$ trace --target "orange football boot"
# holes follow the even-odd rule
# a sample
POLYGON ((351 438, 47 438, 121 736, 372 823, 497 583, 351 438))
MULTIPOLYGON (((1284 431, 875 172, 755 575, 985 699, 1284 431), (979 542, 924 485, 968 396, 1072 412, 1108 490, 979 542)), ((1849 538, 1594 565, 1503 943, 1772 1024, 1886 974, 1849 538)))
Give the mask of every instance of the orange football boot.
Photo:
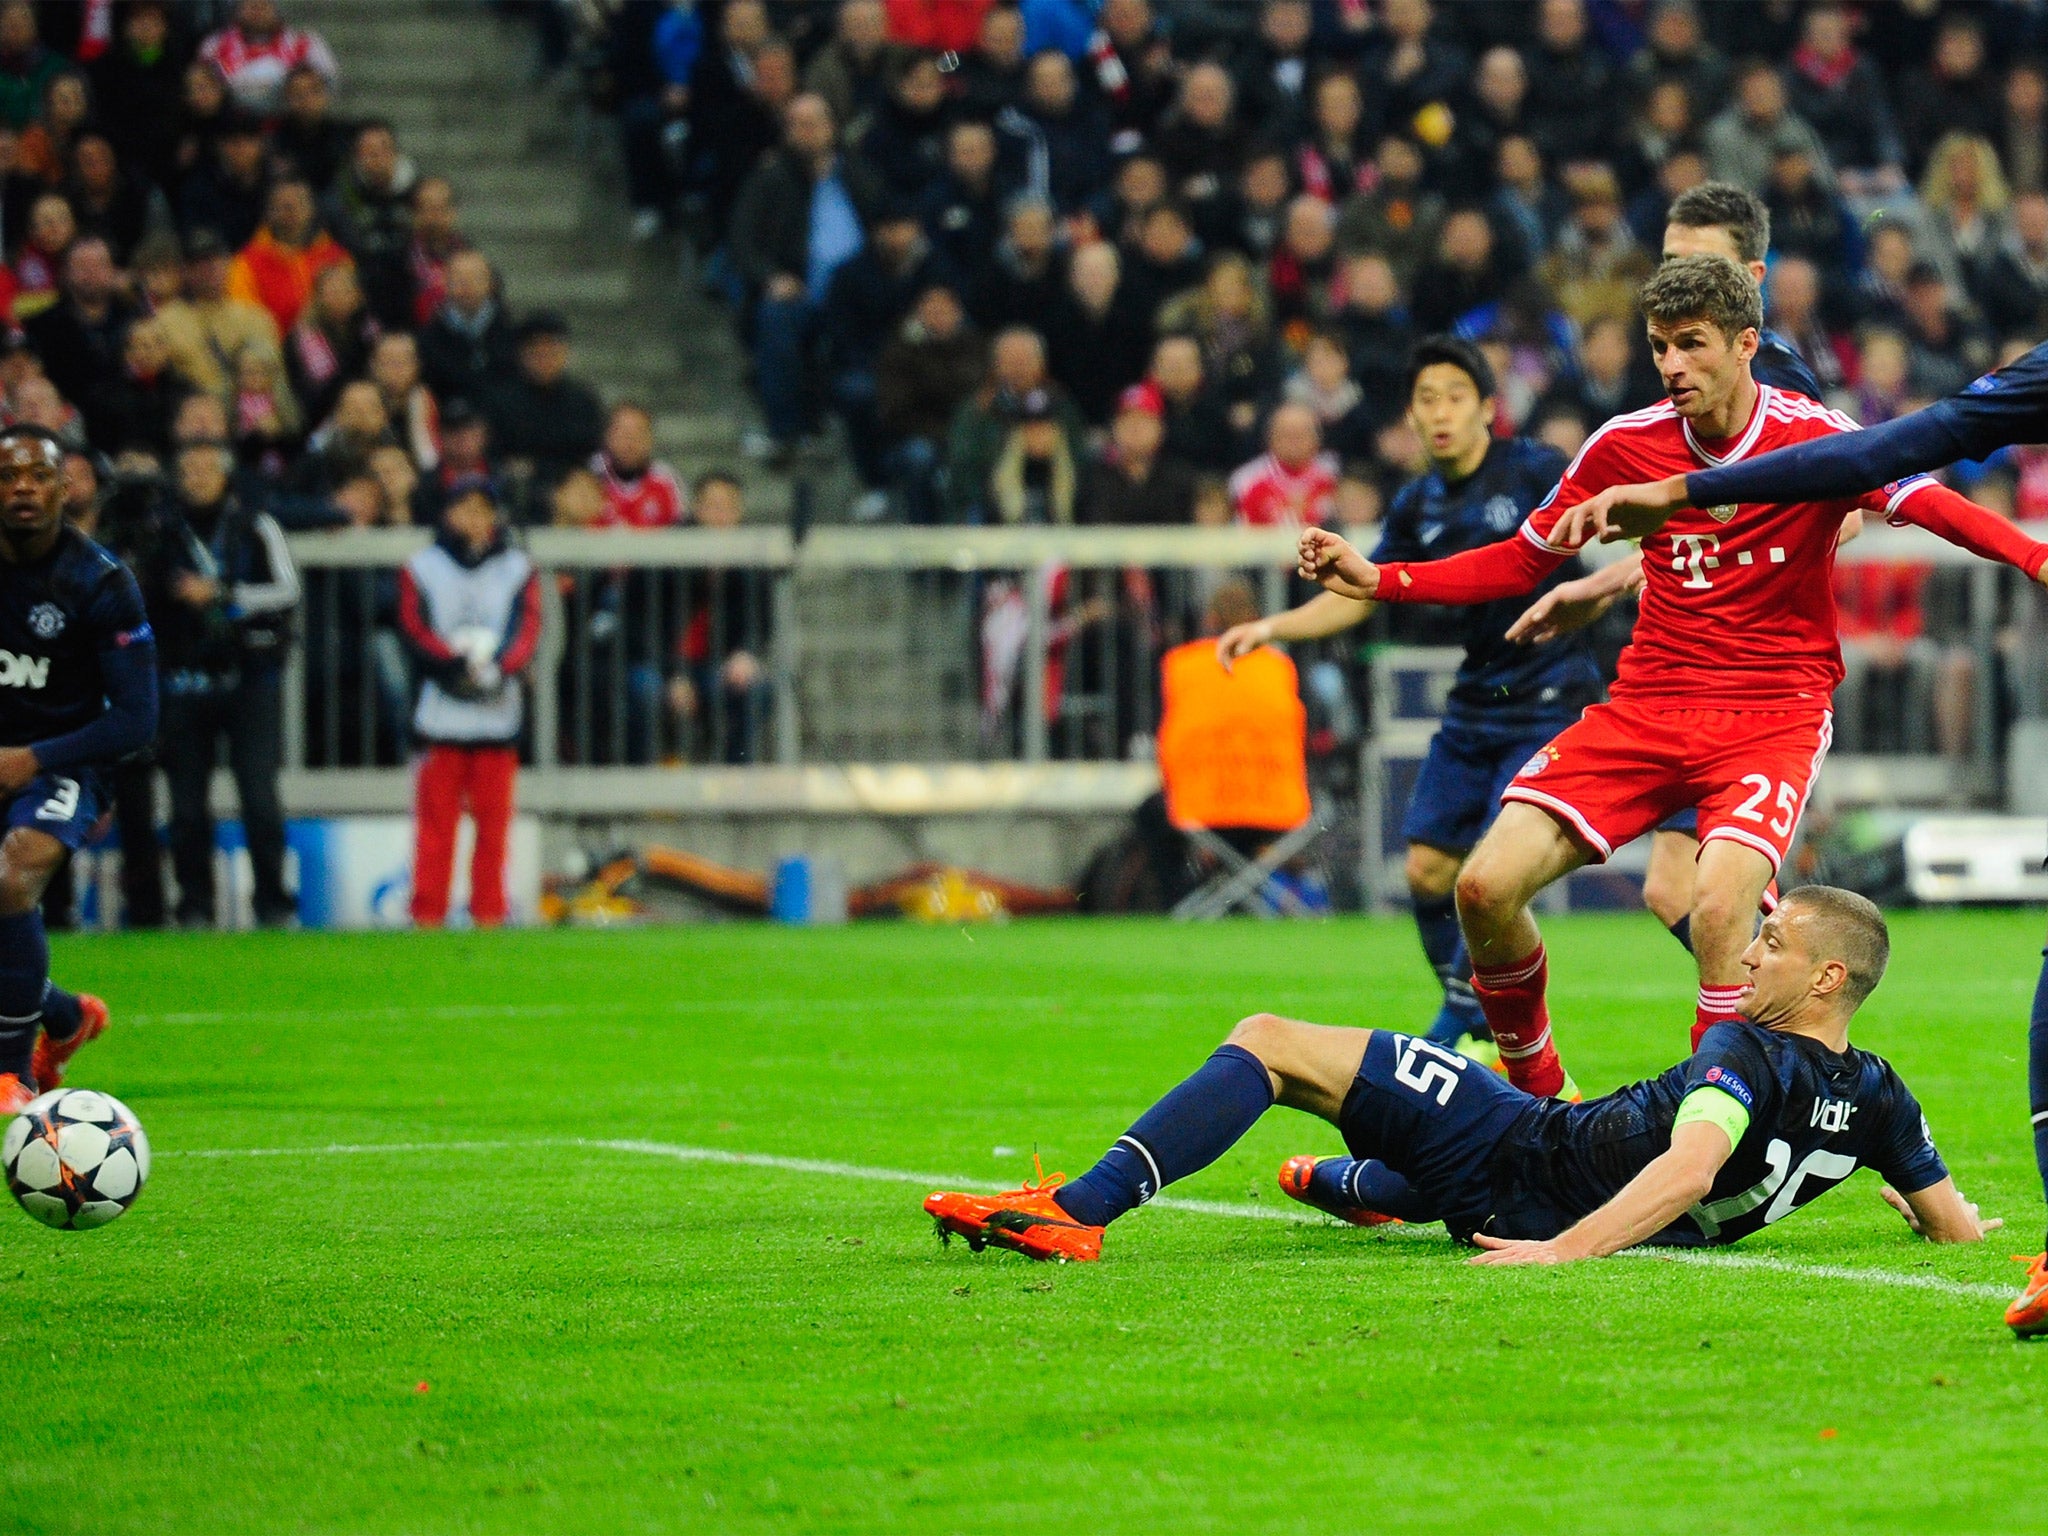
POLYGON ((990 1196, 936 1191, 924 1200, 924 1208, 933 1218, 941 1239, 948 1242, 955 1234, 964 1237, 971 1249, 978 1252, 990 1243, 1039 1261, 1094 1261, 1099 1259, 1104 1228, 1080 1224, 1057 1204, 1051 1192, 1066 1181, 1063 1173, 1046 1176, 1033 1158, 1038 1178, 1026 1181, 1023 1188, 990 1196))
POLYGON ((0 1075, 0 1116, 12 1116, 17 1114, 37 1097, 36 1091, 17 1074, 5 1073, 0 1075))
POLYGON ((2029 1338, 2048 1332, 2048 1252, 2030 1259, 2025 1256, 2014 1256, 2016 1261, 2030 1264, 2024 1288, 2007 1307, 2003 1319, 2018 1337, 2029 1338))
POLYGON ((1312 1155, 1303 1154, 1292 1157, 1278 1170, 1279 1187, 1292 1198, 1334 1217, 1360 1227, 1370 1227, 1386 1224, 1399 1224, 1400 1219, 1359 1206, 1334 1202, 1326 1203, 1312 1190, 1311 1181, 1315 1168, 1322 1159, 1312 1155))
POLYGON ((78 998, 81 1014, 80 1027, 70 1037, 60 1040, 52 1038, 46 1029, 39 1035, 32 1059, 32 1075, 40 1092, 47 1092, 61 1086, 66 1065, 79 1049, 105 1032, 110 1019, 109 1009, 103 1000, 94 995, 81 993, 78 998))

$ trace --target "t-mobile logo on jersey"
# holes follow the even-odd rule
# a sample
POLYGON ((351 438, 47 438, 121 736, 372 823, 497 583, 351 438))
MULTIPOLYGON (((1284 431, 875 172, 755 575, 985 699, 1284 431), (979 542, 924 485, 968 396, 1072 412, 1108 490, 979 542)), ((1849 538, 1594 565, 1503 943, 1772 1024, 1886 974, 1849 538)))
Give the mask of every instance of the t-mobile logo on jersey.
POLYGON ((1719 567, 1718 551, 1720 542, 1718 535, 1679 534, 1673 536, 1674 553, 1671 566, 1674 571, 1686 573, 1687 579, 1681 584, 1686 589, 1709 590, 1713 584, 1705 572, 1719 567))
POLYGON ((23 688, 39 690, 46 686, 50 664, 50 658, 20 655, 0 649, 0 687, 23 688))

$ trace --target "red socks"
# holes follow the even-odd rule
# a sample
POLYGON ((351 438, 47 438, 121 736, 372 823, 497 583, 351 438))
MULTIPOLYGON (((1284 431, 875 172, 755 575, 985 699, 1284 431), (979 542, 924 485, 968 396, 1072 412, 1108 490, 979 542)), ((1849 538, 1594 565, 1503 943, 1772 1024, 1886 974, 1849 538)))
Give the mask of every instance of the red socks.
POLYGON ((1713 987, 1702 984, 1698 990, 1696 1006, 1696 1020, 1691 1032, 1691 1047, 1696 1053, 1704 1035, 1714 1024, 1734 1021, 1738 1016, 1738 1001, 1743 989, 1740 985, 1713 987))
POLYGON ((1561 1060, 1552 1042, 1545 996, 1547 985, 1547 957, 1541 943, 1531 954, 1502 965, 1475 965, 1472 985, 1496 1041, 1511 1082, 1528 1093, 1544 1097, 1554 1096, 1562 1090, 1565 1078, 1561 1060))

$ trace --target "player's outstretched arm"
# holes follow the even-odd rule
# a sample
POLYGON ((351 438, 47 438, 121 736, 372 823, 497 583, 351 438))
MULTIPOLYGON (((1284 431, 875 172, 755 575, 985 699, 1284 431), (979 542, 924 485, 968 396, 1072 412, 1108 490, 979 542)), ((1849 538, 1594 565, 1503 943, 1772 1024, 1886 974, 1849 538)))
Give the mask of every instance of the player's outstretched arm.
POLYGON ((1309 526, 1303 530, 1298 545, 1298 573, 1303 579, 1317 582, 1329 593, 1359 601, 1370 601, 1376 596, 1380 582, 1378 568, 1341 536, 1327 529, 1309 526))
POLYGON ((2033 540, 2005 518, 1973 503, 1955 491, 1933 482, 1922 482, 1897 502, 1890 516, 1921 527, 1982 558, 2014 566, 2036 581, 2048 585, 2048 545, 2033 540))
POLYGON ((1963 1197, 1949 1176, 1933 1185, 1904 1195, 1888 1185, 1882 1187, 1881 1195, 1901 1216, 1915 1233, 1937 1243, 1976 1243, 2004 1225, 2002 1218, 1982 1219, 1977 1205, 1963 1197))
POLYGON ((1699 506, 1762 502, 1792 503, 1846 499, 1915 474, 1928 472, 2001 445, 1967 441, 1951 401, 1942 401, 1901 418, 1862 430, 1837 433, 1778 449, 1722 467, 1694 472, 1685 477, 1687 505, 1699 506))
POLYGON ((1582 629, 1598 620, 1623 597, 1639 592, 1644 584, 1642 555, 1638 552, 1573 581, 1560 584, 1546 592, 1509 627, 1504 636, 1515 643, 1543 644, 1582 629))
POLYGON ((1301 605, 1277 615, 1233 626, 1217 639, 1217 658, 1227 671, 1236 659, 1274 641, 1288 642, 1321 639, 1361 623, 1373 610, 1374 604, 1331 592, 1323 592, 1301 605))
POLYGON ((1510 1241, 1478 1234, 1473 1241, 1486 1251, 1467 1261, 1476 1265, 1552 1264, 1608 1256, 1644 1241, 1666 1227, 1708 1194, 1720 1169, 1734 1150, 1727 1130, 1710 1120, 1695 1120, 1675 1126, 1670 1148, 1640 1171, 1615 1197, 1554 1239, 1542 1241, 1510 1241))
POLYGON ((1596 539, 1607 543, 1656 533, 1675 512, 1695 503, 1686 494, 1687 479, 1681 475, 1654 482, 1610 486, 1595 493, 1564 511, 1551 535, 1551 543, 1573 548, 1596 539))

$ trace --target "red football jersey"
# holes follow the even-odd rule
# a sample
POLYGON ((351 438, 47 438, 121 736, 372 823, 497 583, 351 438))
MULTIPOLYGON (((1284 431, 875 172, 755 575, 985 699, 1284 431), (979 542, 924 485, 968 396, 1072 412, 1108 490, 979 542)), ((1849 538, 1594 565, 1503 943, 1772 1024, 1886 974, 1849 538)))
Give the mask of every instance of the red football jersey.
POLYGON ((614 470, 605 454, 600 452, 591 459, 591 468, 603 485, 607 509, 595 526, 652 529, 673 526, 682 521, 687 497, 680 483, 668 466, 656 460, 639 476, 625 479, 614 470))
POLYGON ((1229 479, 1229 493, 1240 522, 1255 526, 1321 524, 1329 518, 1339 477, 1339 463, 1332 454, 1319 453, 1299 470, 1291 470, 1269 452, 1243 465, 1229 479))
MULTIPOLYGON (((1745 504, 1681 510, 1657 533, 1641 541, 1646 584, 1632 641, 1622 654, 1612 696, 1702 707, 1781 709, 1826 705, 1843 674, 1832 585, 1835 549, 1842 519, 1858 506, 1882 517, 1919 491, 1939 489, 1923 476, 1856 497, 1829 503, 1745 504)), ((1702 441, 1668 401, 1608 421, 1589 438, 1552 495, 1522 525, 1522 535, 1553 556, 1570 553, 1548 540, 1565 511, 1608 486, 1660 480, 1857 427, 1848 417, 1804 397, 1759 384, 1757 404, 1744 430, 1731 441, 1702 441)))

